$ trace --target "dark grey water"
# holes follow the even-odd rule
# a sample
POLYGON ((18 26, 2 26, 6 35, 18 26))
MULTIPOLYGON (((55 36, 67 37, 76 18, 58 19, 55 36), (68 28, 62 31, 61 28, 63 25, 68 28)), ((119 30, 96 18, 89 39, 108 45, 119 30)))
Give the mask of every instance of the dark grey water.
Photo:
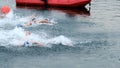
MULTIPOLYGON (((51 38, 56 36, 63 35, 66 37, 70 38, 73 42, 74 43, 74 47, 69 46, 65 46, 61 44, 54 44, 51 48, 47 47, 39 47, 35 46, 29 47, 5 47, 6 39, 9 35, 8 34, 4 33, 5 32, 12 30, 14 28, 13 25, 9 24, 9 28, 7 24, 4 25, 0 25, 0 31, 1 35, 0 41, 0 68, 119 68, 120 66, 120 30, 119 32, 120 26, 120 7, 120 0, 93 0, 92 3, 91 8, 89 13, 86 9, 86 11, 78 11, 73 13, 73 11, 69 13, 67 12, 63 12, 63 10, 50 10, 46 11, 38 9, 18 8, 15 5, 15 1, 13 0, 0 0, 0 6, 6 4, 12 7, 13 10, 15 15, 21 17, 25 17, 30 15, 35 12, 42 17, 52 19, 53 19, 58 23, 52 26, 46 25, 39 25, 41 26, 27 28, 26 30, 29 30, 34 33, 40 34, 40 32, 44 32, 51 38), (6 38, 3 34, 8 35, 6 38), (1 40, 1 39, 5 39, 5 41, 1 40)), ((4 20, 0 20, 1 23, 5 21, 4 20)), ((6 21, 7 22, 13 23, 12 22, 12 21, 6 21)), ((90 7, 86 6, 87 10, 88 9, 90 7)))

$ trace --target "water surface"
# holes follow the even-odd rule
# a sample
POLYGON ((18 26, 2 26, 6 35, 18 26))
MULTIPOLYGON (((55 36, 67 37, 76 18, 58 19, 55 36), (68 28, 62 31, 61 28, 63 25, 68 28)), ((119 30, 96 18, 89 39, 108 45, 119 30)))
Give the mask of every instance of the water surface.
POLYGON ((6 4, 10 6, 13 10, 14 18, 10 19, 0 19, 0 47, 0 67, 3 68, 119 68, 120 66, 120 54, 119 56, 120 48, 120 33, 119 28, 120 30, 120 23, 119 25, 120 19, 120 7, 119 9, 120 4, 120 0, 93 0, 92 3, 90 11, 87 10, 89 10, 89 6, 87 4, 86 9, 78 11, 74 10, 74 11, 60 9, 60 10, 51 9, 47 10, 44 10, 40 8, 35 9, 33 8, 27 8, 29 7, 24 8, 16 7, 15 5, 15 1, 13 0, 1 0, 0 3, 0 7, 6 4), (16 31, 13 31, 17 23, 24 22, 25 20, 24 18, 36 12, 40 19, 41 18, 47 18, 57 23, 53 25, 45 25, 45 24, 37 26, 33 26, 25 29, 30 31, 44 40, 56 37, 58 42, 61 38, 60 37, 61 35, 68 39, 71 40, 74 47, 63 45, 64 41, 67 42, 70 42, 63 39, 65 38, 61 37, 63 38, 61 43, 56 44, 52 44, 52 46, 50 47, 39 47, 35 46, 27 47, 8 47, 9 45, 8 43, 13 36, 11 35, 16 31))

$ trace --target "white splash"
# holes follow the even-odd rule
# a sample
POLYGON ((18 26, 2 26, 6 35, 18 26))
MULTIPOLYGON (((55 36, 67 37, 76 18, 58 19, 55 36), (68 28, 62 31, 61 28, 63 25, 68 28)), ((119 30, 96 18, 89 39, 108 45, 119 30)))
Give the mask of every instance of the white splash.
POLYGON ((73 44, 72 40, 71 40, 68 38, 62 35, 59 36, 54 38, 48 39, 47 43, 50 44, 60 44, 69 46, 73 46, 73 44))
POLYGON ((14 16, 13 10, 12 10, 5 16, 8 18, 12 19, 14 16))
POLYGON ((16 15, 15 17, 14 13, 12 9, 6 16, 5 18, 1 18, 0 21, 0 27, 6 27, 6 25, 16 25, 18 19, 16 19, 16 15))

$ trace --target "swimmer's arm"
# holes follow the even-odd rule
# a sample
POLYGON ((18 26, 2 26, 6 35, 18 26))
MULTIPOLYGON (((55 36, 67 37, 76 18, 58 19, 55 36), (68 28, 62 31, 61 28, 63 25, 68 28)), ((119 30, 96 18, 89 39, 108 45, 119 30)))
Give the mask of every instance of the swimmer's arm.
POLYGON ((39 23, 50 23, 49 20, 45 19, 43 20, 39 20, 39 23))
POLYGON ((34 14, 29 17, 31 19, 37 16, 35 12, 34 14))
POLYGON ((34 41, 30 42, 33 44, 37 44, 39 46, 44 46, 44 45, 38 42, 32 42, 34 41))

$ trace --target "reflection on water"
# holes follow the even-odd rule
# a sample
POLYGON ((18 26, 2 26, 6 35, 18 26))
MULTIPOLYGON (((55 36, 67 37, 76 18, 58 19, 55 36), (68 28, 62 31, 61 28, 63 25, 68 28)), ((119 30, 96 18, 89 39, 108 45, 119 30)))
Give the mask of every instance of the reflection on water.
POLYGON ((22 8, 26 9, 24 8, 31 9, 36 9, 40 11, 60 11, 68 14, 73 16, 76 15, 83 15, 90 16, 90 8, 88 9, 84 7, 83 8, 79 7, 81 8, 71 8, 73 9, 69 8, 64 8, 50 7, 46 8, 42 7, 29 7, 21 6, 17 6, 17 8, 21 8, 24 9, 22 8))

